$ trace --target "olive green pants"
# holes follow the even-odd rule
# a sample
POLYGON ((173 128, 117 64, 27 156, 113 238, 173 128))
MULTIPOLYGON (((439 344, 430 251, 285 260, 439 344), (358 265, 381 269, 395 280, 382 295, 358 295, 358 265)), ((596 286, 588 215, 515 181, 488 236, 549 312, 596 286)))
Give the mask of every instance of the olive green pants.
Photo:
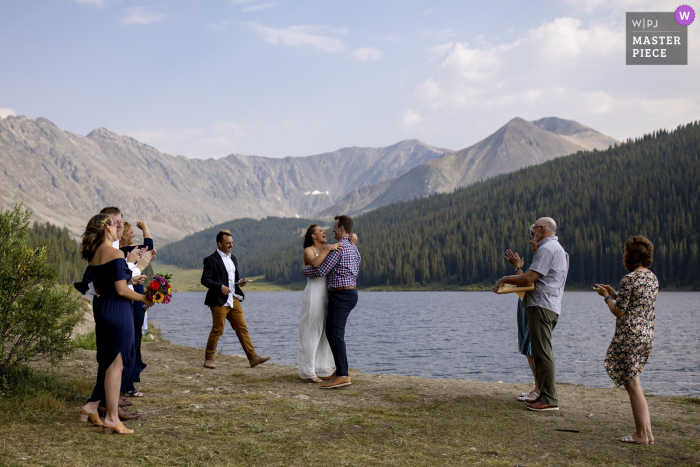
POLYGON ((540 400, 546 404, 553 406, 559 406, 555 383, 555 364, 551 341, 552 333, 557 323, 559 315, 550 310, 539 307, 528 307, 527 312, 529 332, 531 341, 532 353, 535 363, 537 380, 540 391, 540 400))

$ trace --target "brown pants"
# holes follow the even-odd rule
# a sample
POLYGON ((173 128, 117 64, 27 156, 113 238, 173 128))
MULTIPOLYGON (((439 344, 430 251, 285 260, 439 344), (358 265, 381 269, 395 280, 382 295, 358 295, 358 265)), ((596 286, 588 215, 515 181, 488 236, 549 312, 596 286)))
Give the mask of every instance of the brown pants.
POLYGON ((256 353, 250 338, 240 302, 235 296, 233 299, 233 307, 225 306, 210 307, 212 314, 213 324, 207 344, 205 352, 205 360, 214 360, 215 354, 219 338, 223 335, 226 320, 228 320, 236 333, 246 355, 249 360, 256 356, 256 353))

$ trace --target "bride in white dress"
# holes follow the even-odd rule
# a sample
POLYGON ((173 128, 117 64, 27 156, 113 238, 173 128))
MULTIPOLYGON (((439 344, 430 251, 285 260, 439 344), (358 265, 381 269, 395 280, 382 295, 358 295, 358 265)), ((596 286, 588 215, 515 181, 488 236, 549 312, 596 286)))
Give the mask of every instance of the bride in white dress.
MULTIPOLYGON (((315 383, 322 382, 322 378, 329 378, 334 374, 335 370, 334 358, 327 339, 325 329, 325 323, 328 299, 325 275, 317 278, 308 278, 304 291, 299 328, 298 373, 304 382, 315 383)), ((342 249, 342 243, 327 245, 325 232, 319 225, 314 224, 308 227, 304 240, 304 264, 319 267, 330 251, 342 249)), ((355 235, 352 240, 357 241, 355 235)))

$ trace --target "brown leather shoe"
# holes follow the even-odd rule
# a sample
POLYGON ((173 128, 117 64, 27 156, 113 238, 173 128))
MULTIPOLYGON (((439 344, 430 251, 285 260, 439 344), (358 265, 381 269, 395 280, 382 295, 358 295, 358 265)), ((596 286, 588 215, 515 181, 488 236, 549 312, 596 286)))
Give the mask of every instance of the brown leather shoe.
MULTIPOLYGON (((141 414, 128 412, 130 411, 121 407, 118 407, 118 416, 121 421, 127 421, 141 418, 141 414)), ((97 408, 99 413, 103 418, 106 414, 106 408, 101 406, 97 408)))
POLYGON ((270 356, 266 357, 262 357, 256 355, 256 356, 249 360, 250 366, 254 367, 271 359, 271 357, 270 356))
POLYGON ((120 406, 118 407, 126 407, 131 406, 134 404, 130 401, 129 401, 124 397, 120 397, 118 405, 120 406))
POLYGON ((321 385, 321 389, 334 389, 351 385, 351 380, 349 376, 343 377, 337 377, 332 381, 328 383, 321 385))
POLYGON ((203 367, 210 369, 215 369, 216 367, 216 366, 213 360, 211 360, 205 359, 203 367))
POLYGON ((537 411, 555 411, 559 410, 559 406, 555 406, 549 405, 541 401, 539 401, 535 403, 529 403, 527 404, 527 408, 528 410, 537 411))
POLYGON ((324 377, 321 377, 319 378, 325 381, 331 381, 335 379, 336 379, 337 376, 335 371, 332 375, 324 377))

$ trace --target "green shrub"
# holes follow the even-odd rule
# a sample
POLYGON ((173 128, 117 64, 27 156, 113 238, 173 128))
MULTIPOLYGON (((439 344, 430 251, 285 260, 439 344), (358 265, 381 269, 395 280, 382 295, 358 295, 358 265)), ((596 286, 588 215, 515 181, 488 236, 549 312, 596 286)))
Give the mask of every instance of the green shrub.
POLYGON ((72 344, 73 348, 78 349, 92 350, 95 351, 97 350, 96 345, 96 335, 94 331, 86 334, 76 334, 73 340, 72 344))
POLYGON ((56 267, 48 261, 46 248, 28 248, 26 241, 31 210, 23 211, 21 203, 12 210, 0 210, 0 376, 5 375, 23 363, 44 358, 54 365, 72 350, 71 333, 83 314, 79 297, 66 288, 56 287, 58 273, 56 267))

